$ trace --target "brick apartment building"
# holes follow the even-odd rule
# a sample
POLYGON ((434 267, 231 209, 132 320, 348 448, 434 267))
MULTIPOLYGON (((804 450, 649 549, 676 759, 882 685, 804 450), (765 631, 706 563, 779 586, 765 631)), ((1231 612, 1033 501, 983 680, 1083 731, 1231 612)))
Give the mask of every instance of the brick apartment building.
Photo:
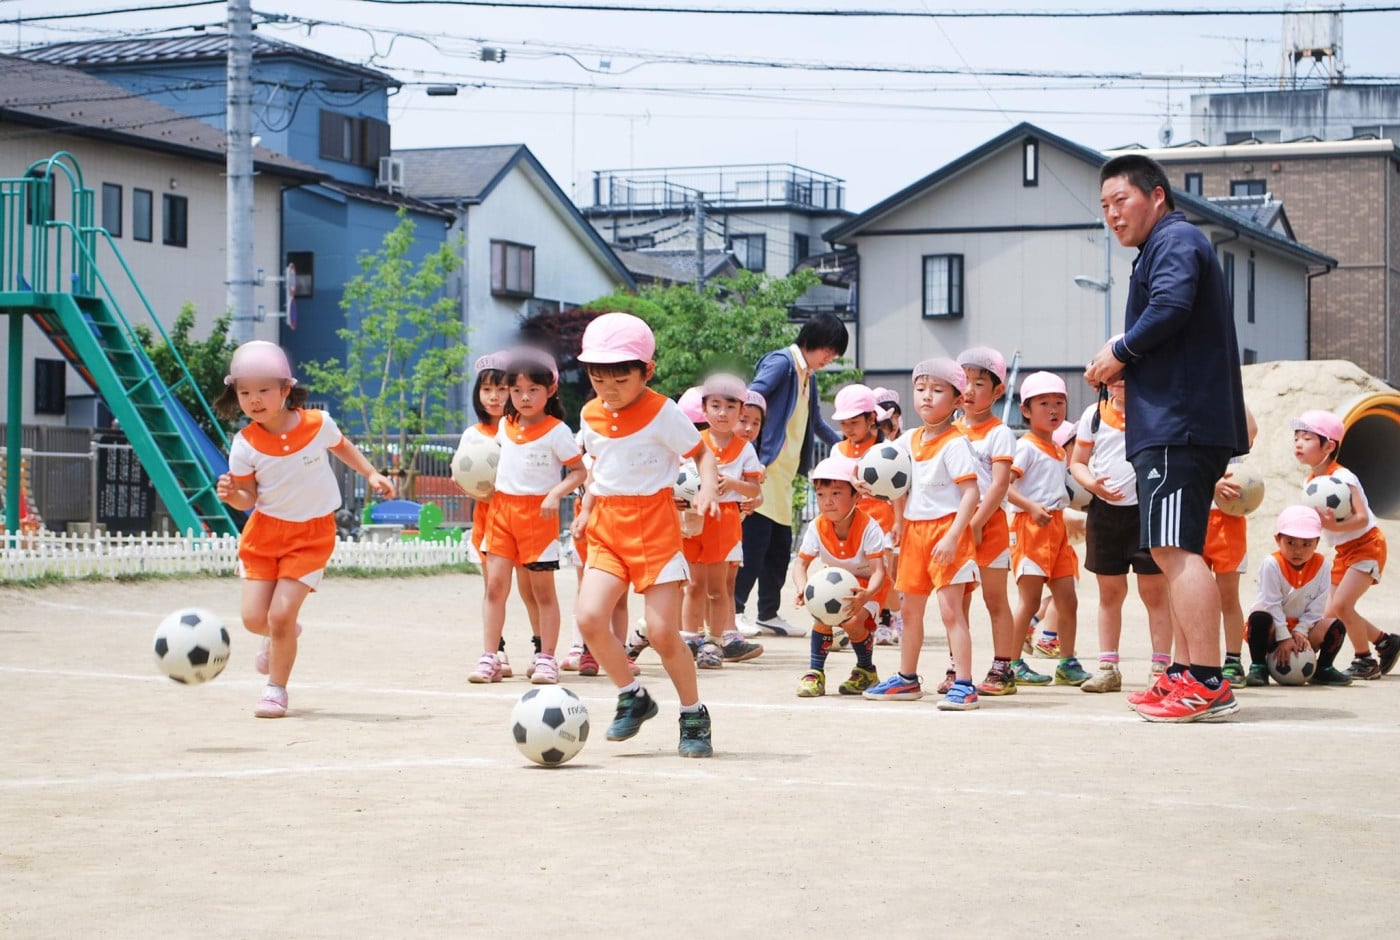
POLYGON ((1309 277, 1309 357, 1315 359, 1347 359, 1392 384, 1400 384, 1400 151, 1392 139, 1371 137, 1345 140, 1304 140, 1276 143, 1253 139, 1222 145, 1205 145, 1195 142, 1159 149, 1131 148, 1166 165, 1174 187, 1211 198, 1267 195, 1287 207, 1287 219, 1297 240, 1338 260, 1338 267, 1323 277, 1309 277))

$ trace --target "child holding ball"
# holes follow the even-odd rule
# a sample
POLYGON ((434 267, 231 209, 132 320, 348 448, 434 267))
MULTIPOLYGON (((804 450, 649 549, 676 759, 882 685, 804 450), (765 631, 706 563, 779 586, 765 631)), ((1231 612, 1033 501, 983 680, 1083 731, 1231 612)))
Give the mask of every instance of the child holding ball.
POLYGON ((307 595, 318 586, 335 545, 336 531, 334 516, 342 497, 327 455, 331 454, 367 479, 369 489, 380 495, 392 495, 393 484, 374 468, 325 411, 304 408, 308 392, 293 379, 288 358, 279 345, 253 340, 235 349, 223 391, 214 406, 220 417, 246 416, 250 423, 236 434, 229 453, 229 472, 220 476, 215 487, 218 498, 237 510, 253 510, 239 539, 239 574, 244 580, 241 615, 246 629, 265 638, 255 658, 255 669, 269 678, 253 713, 259 718, 282 718, 288 711, 287 685, 297 652, 299 611, 307 595))

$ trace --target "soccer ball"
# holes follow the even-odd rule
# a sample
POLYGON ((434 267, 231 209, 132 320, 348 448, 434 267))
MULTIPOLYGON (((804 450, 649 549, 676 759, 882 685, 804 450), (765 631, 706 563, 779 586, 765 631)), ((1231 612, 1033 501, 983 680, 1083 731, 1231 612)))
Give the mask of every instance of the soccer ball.
POLYGON ((1342 522, 1349 518, 1353 512, 1350 488, 1344 481, 1334 476, 1329 475, 1315 478, 1305 484, 1302 494, 1302 500, 1304 504, 1330 514, 1335 521, 1342 522))
POLYGON ((815 620, 828 625, 838 625, 850 617, 849 603, 851 594, 860 588, 858 579, 844 568, 825 567, 810 575, 804 590, 804 604, 815 620))
POLYGON ((1316 669, 1316 654, 1311 648, 1301 651, 1296 651, 1280 666, 1272 654, 1267 659, 1269 673, 1280 685, 1302 685, 1312 678, 1316 669))
POLYGON ((1069 508, 1077 510, 1086 510, 1093 498, 1091 493, 1079 483, 1080 482, 1066 469, 1066 487, 1069 497, 1069 508))
POLYGON ((542 766, 559 766, 576 756, 586 743, 590 729, 588 711, 577 695, 565 687, 556 685, 532 688, 523 694, 511 713, 512 735, 517 747, 526 758, 542 766))
POLYGON ((1253 512, 1261 504, 1265 494, 1264 482, 1261 476, 1246 464, 1231 464, 1226 472, 1225 477, 1240 488, 1241 492, 1239 499, 1221 501, 1218 497, 1215 503, 1222 513, 1233 516, 1245 516, 1253 512))
POLYGON ((695 464, 691 461, 687 461, 681 465, 673 491, 675 498, 691 506, 698 496, 701 486, 701 481, 695 464))
POLYGON ((500 444, 493 438, 474 437, 462 442, 451 461, 451 477, 470 498, 481 500, 489 499, 494 493, 494 485, 501 452, 500 444))
POLYGON ((206 610, 195 608, 185 608, 171 613, 157 627, 153 645, 156 664, 163 673, 176 682, 189 685, 199 684, 217 677, 226 666, 230 653, 230 638, 227 630, 218 618, 206 610))
POLYGON ((912 463, 908 454, 901 448, 886 442, 870 448, 858 463, 858 478, 867 486, 873 495, 888 499, 897 499, 907 493, 912 477, 912 463))

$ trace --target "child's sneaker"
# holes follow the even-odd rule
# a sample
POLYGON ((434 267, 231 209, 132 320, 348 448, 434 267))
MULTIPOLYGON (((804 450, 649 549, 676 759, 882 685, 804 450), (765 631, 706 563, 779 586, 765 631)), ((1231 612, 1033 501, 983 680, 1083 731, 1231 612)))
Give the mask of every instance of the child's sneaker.
POLYGON ((897 637, 892 627, 884 625, 879 625, 875 631, 874 638, 876 646, 892 646, 897 645, 897 637))
POLYGON ((897 672, 896 673, 866 690, 862 694, 864 698, 875 700, 912 700, 922 698, 923 692, 919 680, 907 680, 897 672))
POLYGON ((607 739, 611 741, 622 741, 635 736, 644 722, 656 716, 659 711, 657 704, 643 688, 635 692, 623 692, 619 693, 615 716, 606 734, 607 739))
POLYGON ((1170 694, 1158 704, 1145 704, 1138 707, 1137 713, 1149 722, 1182 723, 1219 720, 1238 711, 1238 703, 1233 695, 1228 681, 1222 680, 1217 688, 1212 690, 1186 672, 1176 683, 1170 694))
MULTIPOLYGON (((1261 663, 1254 663, 1249 666, 1244 685, 1247 687, 1261 687, 1269 685, 1270 681, 1270 674, 1265 664, 1261 663)), ((1351 679, 1347 678, 1347 684, 1350 684, 1351 679)))
POLYGON ((978 692, 969 679, 955 682, 942 700, 937 703, 937 709, 948 711, 959 711, 979 709, 978 692))
POLYGON ((511 665, 505 651, 500 649, 495 655, 500 668, 500 674, 502 678, 509 678, 513 677, 513 673, 511 665))
POLYGON ((552 656, 540 653, 535 655, 531 666, 530 677, 531 683, 535 685, 553 685, 558 683, 558 672, 555 660, 552 656))
POLYGON ((285 688, 268 684, 264 689, 260 699, 254 709, 254 716, 260 718, 280 718, 285 716, 288 708, 288 696, 285 688))
POLYGON ((1035 643, 1035 651, 1037 655, 1043 658, 1057 659, 1061 658, 1061 647, 1058 635, 1042 634, 1035 643))
POLYGON ((839 626, 833 628, 832 635, 831 652, 846 652, 850 651, 851 641, 849 636, 845 630, 839 626))
POLYGON ((950 669, 945 672, 944 676, 936 688, 936 694, 941 695, 946 695, 956 680, 956 674, 954 670, 950 669))
POLYGON ((726 634, 721 650, 724 662, 742 662, 754 659, 764 654, 764 647, 760 644, 746 640, 741 634, 726 634))
POLYGON ((879 680, 875 669, 866 669, 857 665, 852 670, 849 678, 840 684, 837 691, 842 695, 860 695, 875 685, 879 680))
POLYGON ((1238 660, 1227 659, 1222 666, 1222 676, 1231 683, 1233 687, 1239 687, 1246 684, 1247 676, 1242 662, 1238 660))
POLYGON ((1388 633, 1374 643, 1382 675, 1389 674, 1400 659, 1400 634, 1388 633))
POLYGON ((1054 684, 1059 685, 1081 686, 1086 681, 1091 678, 1090 674, 1085 670, 1076 658, 1071 657, 1060 661, 1055 670, 1054 677, 1054 684))
POLYGON ((560 667, 563 671, 578 672, 580 661, 583 651, 582 647, 576 646, 571 648, 560 663, 560 667))
POLYGON ((799 681, 798 696, 803 698, 820 697, 825 695, 825 677, 823 671, 811 670, 804 674, 799 681))
POLYGON ((1159 703, 1167 698, 1178 681, 1165 669, 1160 673, 1155 674, 1151 683, 1146 689, 1131 693, 1126 697, 1128 706, 1135 709, 1142 705, 1159 703))
POLYGON ((1043 686, 1049 684, 1053 681, 1051 676, 1036 672, 1023 660, 1018 660, 1013 666, 1014 673, 1017 685, 1043 686))
POLYGON ((1332 666, 1318 668, 1310 681, 1312 685, 1335 686, 1346 686, 1352 684, 1352 679, 1344 673, 1332 666))
POLYGON ((723 667, 725 659, 720 646, 712 640, 706 639, 700 646, 695 657, 695 664, 697 669, 719 669, 723 667))
POLYGON ((585 648, 581 653, 578 664, 578 672, 581 677, 593 677, 599 675, 599 664, 591 652, 585 648))
POLYGON ((1100 664, 1098 672, 1086 680, 1079 686, 1082 691, 1093 693, 1105 693, 1122 691, 1122 677, 1117 665, 1110 662, 1100 664))
POLYGON ((692 758, 710 758, 713 754, 711 739, 711 720, 707 709, 702 705, 697 712, 688 713, 682 712, 679 717, 680 735, 678 752, 681 757, 692 758))
MULTIPOLYGON (((254 664, 256 672, 262 675, 268 675, 270 666, 270 649, 271 641, 270 637, 264 637, 256 654, 254 664)), ((298 638, 302 635, 302 625, 296 624, 296 634, 298 638)))
POLYGON ((503 677, 497 654, 484 654, 479 660, 475 671, 468 676, 468 682, 474 684, 483 684, 500 682, 503 677))
POLYGON ((978 693, 993 696, 1002 696, 1016 694, 1016 680, 1014 674, 1009 670, 1000 670, 996 668, 991 668, 981 683, 977 687, 978 693))
POLYGON ((1379 664, 1369 653, 1363 656, 1354 657, 1345 674, 1353 679, 1370 680, 1380 679, 1383 673, 1379 664))

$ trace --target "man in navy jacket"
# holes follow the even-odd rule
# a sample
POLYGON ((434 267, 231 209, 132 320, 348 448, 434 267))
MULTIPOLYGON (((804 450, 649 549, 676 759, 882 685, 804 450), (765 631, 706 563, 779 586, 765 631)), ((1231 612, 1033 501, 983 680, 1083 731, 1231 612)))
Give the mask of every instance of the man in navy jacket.
POLYGON ((1134 705, 1148 721, 1186 722, 1221 718, 1239 710, 1228 681, 1221 676, 1221 609, 1214 579, 1202 555, 1214 487, 1232 457, 1248 452, 1239 353, 1229 292, 1212 242, 1175 208, 1164 169, 1146 156, 1128 154, 1109 161, 1101 170, 1101 201, 1106 220, 1122 246, 1139 248, 1129 287, 1124 334, 1105 345, 1085 371, 1087 380, 1099 386, 1122 374, 1126 382, 1126 446, 1137 475, 1141 540, 1167 578, 1176 647, 1173 664, 1134 705))

